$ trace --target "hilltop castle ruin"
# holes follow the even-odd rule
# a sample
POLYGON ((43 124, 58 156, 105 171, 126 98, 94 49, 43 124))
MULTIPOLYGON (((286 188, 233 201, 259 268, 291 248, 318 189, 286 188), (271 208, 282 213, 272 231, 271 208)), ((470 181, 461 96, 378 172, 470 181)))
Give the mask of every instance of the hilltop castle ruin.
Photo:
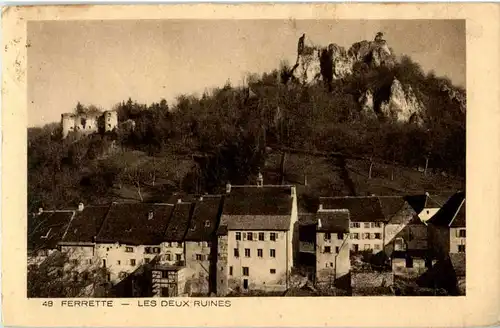
POLYGON ((80 114, 68 113, 61 114, 61 119, 62 139, 66 138, 72 131, 82 135, 87 135, 100 132, 110 132, 116 129, 118 125, 118 116, 116 111, 103 111, 105 112, 85 113, 80 114))

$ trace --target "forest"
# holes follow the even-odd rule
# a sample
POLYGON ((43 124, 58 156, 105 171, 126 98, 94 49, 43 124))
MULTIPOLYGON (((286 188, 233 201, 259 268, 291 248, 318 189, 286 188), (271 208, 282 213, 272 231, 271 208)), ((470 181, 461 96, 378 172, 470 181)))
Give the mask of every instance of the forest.
MULTIPOLYGON (((61 141, 58 123, 28 129, 28 211, 35 211, 41 207, 50 209, 72 206, 79 203, 104 203, 112 200, 112 190, 117 186, 132 185, 140 192, 142 185, 155 185, 164 192, 209 193, 222 191, 226 183, 245 183, 254 176, 263 165, 270 150, 285 147, 309 151, 338 152, 347 158, 361 156, 408 167, 419 165, 425 157, 433 169, 461 177, 465 176, 466 115, 459 103, 450 97, 443 87, 465 94, 465 90, 453 85, 449 79, 424 72, 420 66, 408 57, 404 57, 392 67, 371 67, 360 64, 355 67, 353 74, 343 79, 305 85, 287 75, 290 66, 284 63, 274 71, 246 76, 246 86, 233 86, 229 81, 223 86, 206 92, 201 95, 180 95, 174 105, 170 105, 163 99, 149 105, 138 103, 130 98, 115 105, 119 121, 135 120, 135 129, 117 129, 115 133, 97 134, 82 138, 73 135, 61 141), (364 115, 357 100, 367 88, 374 90, 375 102, 387 97, 385 92, 395 78, 411 87, 425 107, 425 124, 422 126, 364 115), (129 160, 135 152, 140 152, 153 159, 145 164, 138 160, 129 160), (111 145, 120 149, 119 153, 109 153, 111 145)), ((79 104, 72 110, 79 113, 99 110, 96 106, 79 104)))

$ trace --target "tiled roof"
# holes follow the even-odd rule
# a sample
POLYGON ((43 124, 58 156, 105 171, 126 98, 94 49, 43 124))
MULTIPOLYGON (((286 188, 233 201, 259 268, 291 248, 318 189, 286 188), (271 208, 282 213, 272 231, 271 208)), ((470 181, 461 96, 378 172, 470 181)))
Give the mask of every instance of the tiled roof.
POLYGON ((438 226, 458 226, 462 223, 465 227, 465 207, 462 213, 464 215, 459 215, 460 213, 461 207, 463 207, 465 203, 465 192, 458 192, 451 197, 439 210, 433 217, 428 220, 428 223, 438 226), (454 219, 458 217, 458 221, 455 224, 454 219))
POLYGON ((416 212, 417 213, 421 213, 424 208, 426 208, 426 205, 427 197, 424 193, 423 195, 414 195, 406 196, 405 199, 416 212))
MULTIPOLYGON (((236 230, 265 230, 284 231, 290 229, 290 225, 291 217, 290 215, 222 215, 219 229, 236 230)), ((218 233, 221 234, 222 230, 218 233)))
POLYGON ((387 220, 391 219, 397 214, 405 208, 406 202, 403 196, 378 196, 381 207, 383 213, 387 220))
POLYGON ((345 209, 349 210, 351 222, 379 222, 387 221, 384 215, 378 198, 373 196, 369 196, 367 197, 321 197, 319 203, 323 205, 323 209, 345 209))
POLYGON ((449 194, 443 193, 444 194, 427 195, 429 194, 414 195, 406 196, 405 199, 412 207, 417 213, 421 213, 424 209, 433 208, 441 208, 453 194, 449 194))
POLYGON ((174 242, 181 242, 183 241, 189 226, 192 212, 193 204, 191 203, 176 203, 170 221, 163 237, 163 241, 174 242))
POLYGON ((68 227, 63 237, 62 242, 93 242, 111 206, 89 206, 80 211, 76 210, 75 214, 68 227))
POLYGON ((291 187, 282 186, 266 186, 260 187, 248 186, 242 187, 232 186, 231 191, 225 198, 223 210, 223 215, 254 215, 258 216, 265 215, 291 215, 292 206, 291 187))
POLYGON ((45 211, 40 214, 31 216, 27 219, 32 222, 27 224, 29 228, 28 233, 28 249, 34 250, 39 249, 52 249, 56 248, 57 244, 61 239, 63 234, 67 227, 74 213, 73 211, 51 211, 49 212, 45 211))
POLYGON ((299 213, 298 216, 298 221, 300 226, 317 225, 316 213, 299 213))
POLYGON ((349 211, 319 211, 316 215, 318 222, 321 222, 321 226, 318 225, 317 231, 328 232, 334 232, 349 233, 349 211))
POLYGON ((206 196, 196 202, 195 205, 189 228, 185 237, 185 240, 198 241, 208 241, 216 230, 220 216, 220 209, 222 202, 222 197, 210 197, 206 196))
POLYGON ((96 239, 98 242, 119 243, 135 245, 152 245, 161 243, 165 229, 171 215, 173 206, 168 204, 148 204, 144 203, 116 204, 112 204, 96 239))

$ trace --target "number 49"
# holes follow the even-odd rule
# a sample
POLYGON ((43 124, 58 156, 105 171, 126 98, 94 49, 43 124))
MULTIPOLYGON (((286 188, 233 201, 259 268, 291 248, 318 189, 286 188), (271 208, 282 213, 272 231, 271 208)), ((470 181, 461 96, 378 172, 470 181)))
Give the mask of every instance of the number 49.
POLYGON ((51 307, 53 306, 53 301, 44 301, 42 304, 42 306, 51 307))

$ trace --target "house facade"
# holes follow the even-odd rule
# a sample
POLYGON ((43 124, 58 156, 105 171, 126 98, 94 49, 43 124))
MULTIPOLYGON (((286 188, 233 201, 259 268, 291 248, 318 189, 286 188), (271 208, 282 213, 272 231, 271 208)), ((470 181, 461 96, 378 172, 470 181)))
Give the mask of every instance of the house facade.
POLYGON ((226 295, 232 291, 241 292, 258 291, 284 291, 289 284, 291 269, 294 265, 293 232, 298 221, 296 193, 294 186, 270 186, 258 185, 256 186, 228 186, 228 192, 225 199, 218 234, 217 295, 226 295))
POLYGON ((350 239, 351 251, 355 253, 363 251, 368 252, 378 253, 382 251, 384 246, 384 233, 387 220, 384 215, 378 198, 373 196, 361 197, 320 197, 320 210, 348 210, 350 215, 350 239))
POLYGON ((335 286, 338 280, 350 272, 350 245, 349 228, 350 224, 349 211, 344 208, 339 210, 319 210, 316 216, 317 220, 316 231, 316 281, 317 285, 328 288, 335 286))

